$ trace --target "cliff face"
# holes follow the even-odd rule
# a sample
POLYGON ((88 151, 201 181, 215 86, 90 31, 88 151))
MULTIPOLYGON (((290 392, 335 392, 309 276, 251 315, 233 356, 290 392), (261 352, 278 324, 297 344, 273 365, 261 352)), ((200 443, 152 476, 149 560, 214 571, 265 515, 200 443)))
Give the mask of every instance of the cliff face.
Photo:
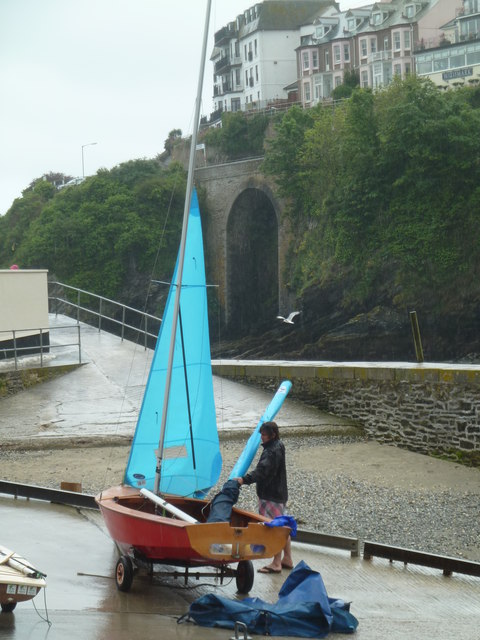
MULTIPOLYGON (((272 319, 272 329, 261 335, 252 335, 230 342, 213 339, 212 344, 212 354, 214 358, 281 359, 351 361, 398 361, 417 362, 416 353, 409 310, 399 311, 386 301, 366 310, 360 309, 347 312, 340 308, 338 295, 331 291, 316 290, 302 300, 299 306, 301 312, 293 325, 272 319)), ((472 305, 468 307, 443 313, 416 310, 425 362, 480 362, 480 305, 472 305)))

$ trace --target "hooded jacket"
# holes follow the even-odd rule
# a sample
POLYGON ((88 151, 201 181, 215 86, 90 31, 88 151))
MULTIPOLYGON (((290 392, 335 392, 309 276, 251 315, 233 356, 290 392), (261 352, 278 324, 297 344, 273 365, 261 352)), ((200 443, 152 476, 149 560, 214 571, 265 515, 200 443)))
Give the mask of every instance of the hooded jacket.
POLYGON ((257 496, 261 499, 286 504, 288 499, 287 480, 285 457, 285 448, 283 444, 280 440, 269 440, 268 442, 262 443, 263 451, 256 467, 253 471, 243 476, 243 482, 248 485, 256 482, 256 488, 257 496))

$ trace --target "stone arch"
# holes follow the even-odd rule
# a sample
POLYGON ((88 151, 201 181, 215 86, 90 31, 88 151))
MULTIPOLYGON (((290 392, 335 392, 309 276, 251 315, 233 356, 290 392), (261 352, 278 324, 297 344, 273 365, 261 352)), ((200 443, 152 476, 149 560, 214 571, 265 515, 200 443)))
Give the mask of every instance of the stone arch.
POLYGON ((256 333, 271 326, 279 307, 279 271, 278 264, 279 240, 277 213, 271 199, 265 191, 257 186, 244 188, 236 197, 229 211, 226 230, 226 328, 229 335, 233 337, 256 333))

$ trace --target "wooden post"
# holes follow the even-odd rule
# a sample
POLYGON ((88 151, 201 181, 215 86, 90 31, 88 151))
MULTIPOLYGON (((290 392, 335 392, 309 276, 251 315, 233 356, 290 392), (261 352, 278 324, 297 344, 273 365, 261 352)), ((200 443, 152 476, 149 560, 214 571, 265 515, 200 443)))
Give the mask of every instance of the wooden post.
POLYGON ((417 362, 421 363, 424 362, 424 358, 422 345, 419 327, 416 311, 411 311, 409 315, 410 315, 413 336, 416 356, 417 362))

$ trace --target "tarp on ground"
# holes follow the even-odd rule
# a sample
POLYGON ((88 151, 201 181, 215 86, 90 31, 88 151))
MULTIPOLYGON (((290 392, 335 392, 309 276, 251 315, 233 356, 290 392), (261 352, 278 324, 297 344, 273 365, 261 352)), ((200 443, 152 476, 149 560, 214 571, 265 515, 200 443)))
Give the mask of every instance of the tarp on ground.
POLYGON ((236 622, 244 623, 250 633, 262 635, 320 638, 327 636, 329 632, 353 633, 358 625, 358 620, 349 612, 350 604, 341 599, 329 598, 320 573, 312 569, 302 560, 292 571, 280 589, 278 602, 272 604, 257 598, 246 598, 241 601, 233 600, 214 594, 208 594, 197 599, 190 606, 188 614, 178 621, 191 620, 202 626, 233 629, 236 622))

